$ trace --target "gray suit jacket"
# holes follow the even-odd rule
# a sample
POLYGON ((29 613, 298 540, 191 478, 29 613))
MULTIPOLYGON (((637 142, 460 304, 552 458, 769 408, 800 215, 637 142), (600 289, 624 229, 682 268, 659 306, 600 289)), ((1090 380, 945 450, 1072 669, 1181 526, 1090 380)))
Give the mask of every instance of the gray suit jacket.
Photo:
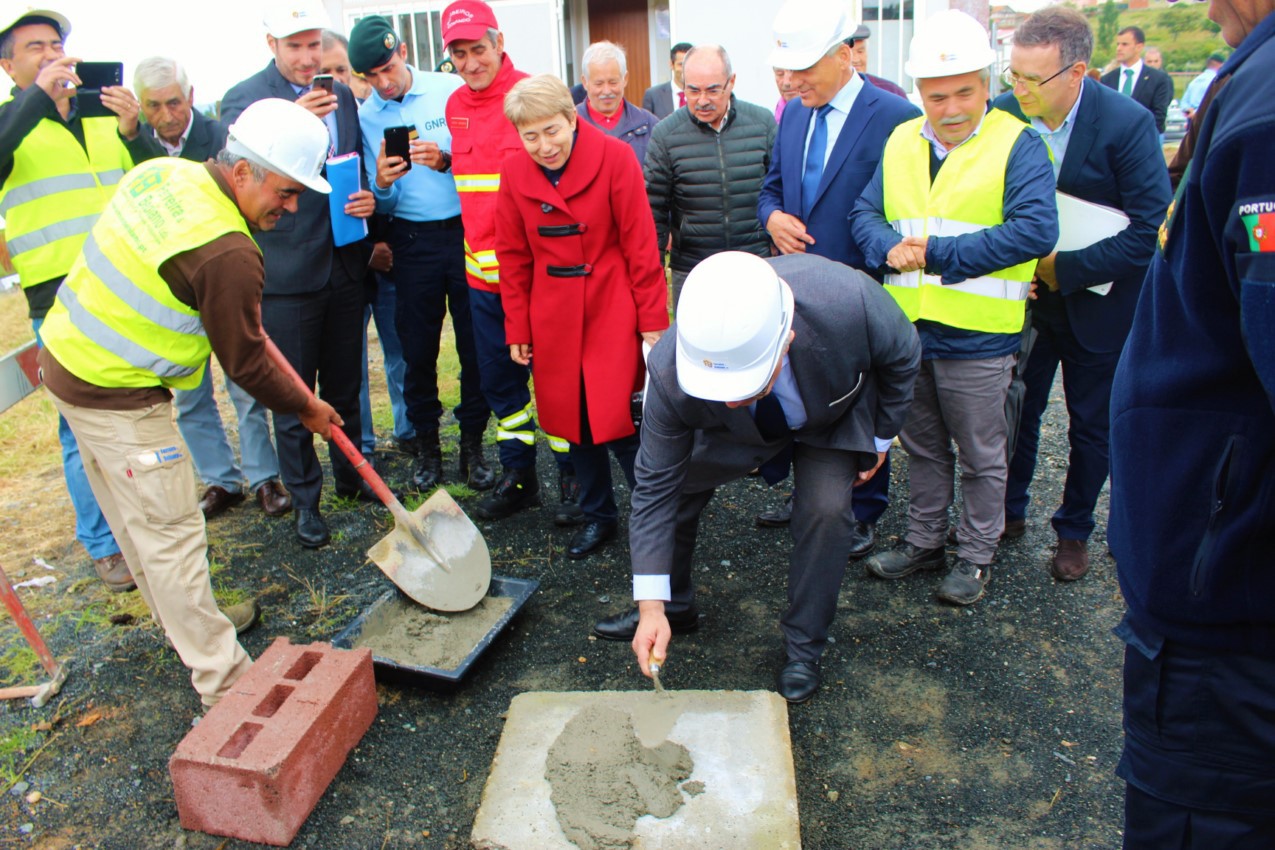
MULTIPOLYGON (((899 433, 912 400, 913 384, 920 365, 920 345, 914 328, 892 298, 869 275, 815 255, 795 254, 767 260, 794 291, 794 338, 788 357, 809 420, 793 437, 812 446, 864 453, 863 463, 870 467, 876 460, 874 436, 890 440, 899 433)), ((675 324, 651 351, 648 362, 649 375, 630 520, 630 542, 634 574, 668 574, 674 548, 673 529, 680 495, 684 492, 702 492, 741 477, 779 452, 789 440, 765 441, 758 432, 749 410, 690 397, 681 390, 675 374, 675 324)))
POLYGON ((676 110, 673 100, 670 81, 647 88, 644 94, 642 108, 655 115, 661 120, 676 110))
MULTIPOLYGON (((297 213, 283 216, 272 231, 254 233, 255 238, 263 253, 266 272, 264 295, 296 295, 319 291, 327 285, 333 261, 344 263, 348 277, 362 279, 371 249, 364 240, 341 248, 334 248, 327 195, 307 190, 299 196, 297 213)), ((271 97, 294 101, 299 97, 272 61, 266 68, 231 88, 221 101, 221 123, 228 128, 248 104, 271 97)), ((334 91, 338 97, 337 119, 338 133, 336 153, 363 152, 357 102, 349 88, 337 81, 334 91)))

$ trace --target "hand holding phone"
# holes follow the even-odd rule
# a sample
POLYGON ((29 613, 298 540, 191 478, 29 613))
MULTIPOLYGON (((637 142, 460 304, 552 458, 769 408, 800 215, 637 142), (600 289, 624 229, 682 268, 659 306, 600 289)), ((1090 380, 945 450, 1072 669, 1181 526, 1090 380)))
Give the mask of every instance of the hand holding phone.
POLYGON ((416 134, 413 126, 398 126, 396 127, 388 127, 384 129, 385 151, 387 157, 400 157, 410 168, 411 140, 416 134))
POLYGON ((325 90, 328 94, 332 94, 334 90, 334 79, 333 75, 327 74, 320 74, 313 77, 312 82, 312 88, 316 90, 321 89, 325 90))

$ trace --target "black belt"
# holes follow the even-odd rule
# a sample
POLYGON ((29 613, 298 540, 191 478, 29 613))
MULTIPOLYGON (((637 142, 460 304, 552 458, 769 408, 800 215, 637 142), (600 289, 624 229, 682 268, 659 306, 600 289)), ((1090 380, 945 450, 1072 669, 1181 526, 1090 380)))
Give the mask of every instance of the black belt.
POLYGON ((458 215, 447 219, 430 221, 416 221, 395 217, 390 220, 390 226, 395 229, 402 229, 410 233, 433 230, 454 229, 462 227, 462 217, 458 215))
POLYGON ((582 264, 574 266, 546 266, 546 272, 548 276, 561 278, 582 277, 589 275, 593 269, 592 264, 582 264))

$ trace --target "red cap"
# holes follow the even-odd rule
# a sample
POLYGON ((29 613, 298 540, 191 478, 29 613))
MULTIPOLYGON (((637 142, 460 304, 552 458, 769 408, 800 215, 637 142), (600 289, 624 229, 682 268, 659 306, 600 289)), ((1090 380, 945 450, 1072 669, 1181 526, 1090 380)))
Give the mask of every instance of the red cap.
POLYGON ((445 47, 458 40, 475 41, 483 38, 489 29, 498 29, 495 14, 489 5, 481 0, 457 0, 447 6, 442 14, 441 21, 442 38, 445 47))

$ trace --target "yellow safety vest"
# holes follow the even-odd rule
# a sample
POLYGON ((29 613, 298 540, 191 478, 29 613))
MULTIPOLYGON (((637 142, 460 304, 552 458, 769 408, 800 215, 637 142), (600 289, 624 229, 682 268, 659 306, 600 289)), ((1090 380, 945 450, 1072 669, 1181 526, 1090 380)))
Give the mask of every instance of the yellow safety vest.
MULTIPOLYGON (((1002 224, 1005 174, 1012 148, 1027 126, 1001 110, 987 112, 976 135, 949 153, 932 184, 930 180, 931 143, 919 134, 926 120, 923 116, 898 126, 887 141, 882 161, 885 216, 895 230, 905 236, 952 236, 969 234, 1002 224)), ((886 275, 885 287, 912 321, 924 319, 963 329, 995 333, 1018 333, 1023 327, 1026 299, 1037 262, 1033 260, 955 284, 943 286, 939 275, 929 275, 923 271, 886 275)))
POLYGON ((174 158, 150 160, 124 176, 119 189, 93 229, 61 287, 41 331, 44 345, 68 371, 90 384, 109 388, 166 386, 185 390, 198 386, 211 349, 198 312, 176 298, 158 270, 171 257, 197 248, 233 231, 251 236, 236 203, 223 192, 204 165, 174 158))
POLYGON ((81 121, 87 150, 61 122, 46 117, 27 135, 14 154, 12 171, 0 189, 0 215, 5 221, 5 234, 12 262, 24 288, 65 276, 80 251, 84 240, 112 196, 117 182, 134 164, 118 133, 118 121, 113 118, 86 118, 81 121))

